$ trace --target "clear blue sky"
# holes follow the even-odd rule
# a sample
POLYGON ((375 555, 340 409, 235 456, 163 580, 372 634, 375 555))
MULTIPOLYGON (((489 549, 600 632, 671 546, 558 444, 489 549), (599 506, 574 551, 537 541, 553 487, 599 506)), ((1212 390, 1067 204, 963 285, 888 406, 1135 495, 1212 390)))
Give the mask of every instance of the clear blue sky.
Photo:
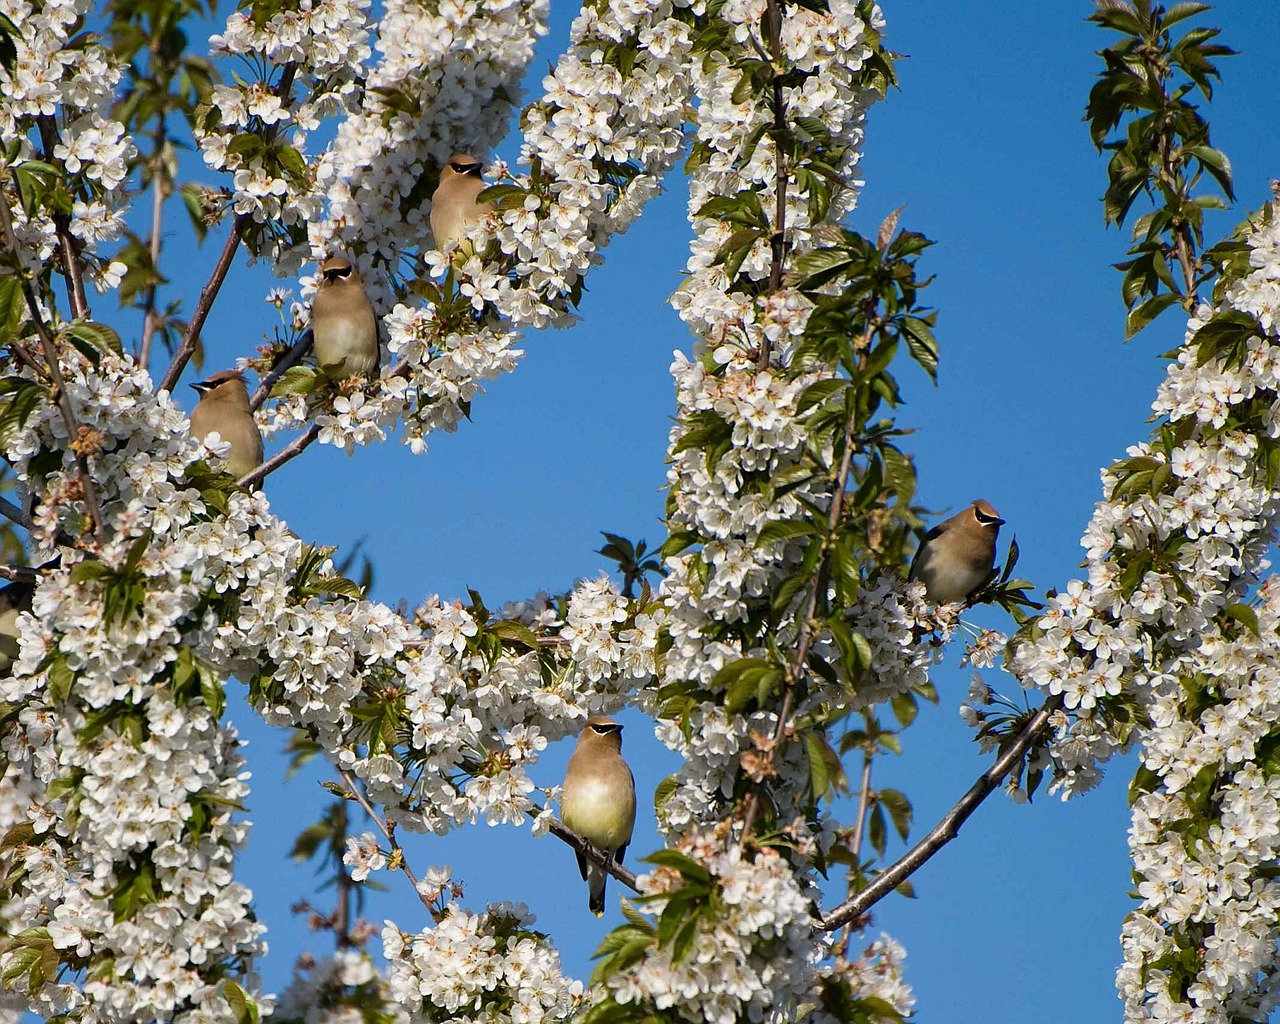
MULTIPOLYGON (((886 3, 890 46, 911 58, 900 65, 902 89, 872 111, 862 167, 867 186, 853 225, 870 235, 886 212, 905 204, 903 224, 936 240, 922 267, 939 277, 926 299, 940 310, 941 383, 908 372, 903 382, 924 503, 942 512, 985 496, 1005 515, 1023 550, 1022 573, 1043 588, 1064 586, 1081 561, 1079 538, 1099 494, 1098 469, 1145 435, 1148 406, 1164 368, 1156 356, 1182 339, 1176 313, 1126 346, 1116 263, 1128 236, 1104 230, 1099 201, 1105 174, 1080 118, 1107 35, 1084 22, 1090 5, 997 0, 982 4, 918 2, 886 3)), ((681 181, 675 180, 590 276, 580 325, 569 331, 529 336, 524 364, 473 404, 473 421, 417 459, 393 443, 347 455, 315 448, 267 481, 273 506, 302 537, 345 547, 361 539, 376 568, 374 596, 391 604, 478 588, 491 606, 600 571, 600 529, 660 541, 665 444, 673 402, 667 364, 690 339, 664 299, 679 284, 688 238, 681 181)), ((918 901, 892 898, 877 910, 872 933, 885 929, 905 944, 920 1019, 963 1024, 1003 1020, 1067 1024, 1119 1016, 1113 984, 1120 921, 1129 905, 1126 786, 1131 764, 1117 764, 1099 790, 1066 806, 1042 794, 1030 808, 993 796, 949 848, 915 877, 918 901)), ((559 943, 568 968, 585 978, 591 951, 617 920, 616 899, 602 922, 591 917, 570 851, 556 840, 481 825, 446 838, 410 839, 413 866, 449 863, 467 884, 467 901, 524 900, 559 943)), ((233 705, 254 774, 252 844, 239 869, 270 929, 265 984, 282 990, 298 951, 324 948, 287 909, 310 892, 311 877, 286 860, 293 836, 325 802, 318 771, 281 783, 283 737, 233 705)), ((1280 7, 1232 0, 1206 17, 1242 55, 1224 62, 1225 80, 1209 113, 1215 142, 1232 158, 1241 206, 1210 229, 1217 235, 1267 198, 1269 177, 1280 175, 1280 135, 1275 129, 1274 41, 1280 37, 1280 7)), ((968 684, 956 650, 934 677, 943 698, 906 736, 904 756, 877 762, 875 782, 900 787, 914 800, 921 835, 986 766, 956 712, 968 684)), ((251 352, 275 315, 260 299, 273 284, 261 268, 238 267, 204 332, 212 370, 251 352)), ((657 847, 649 795, 672 763, 639 715, 630 715, 625 741, 642 799, 633 857, 657 847)), ((223 237, 188 258, 174 205, 166 269, 191 303, 223 237)), ((392 891, 371 896, 367 916, 416 931, 425 917, 402 877, 383 876, 392 891)), ((534 63, 533 90, 563 44, 574 8, 556 2, 552 33, 534 63)), ((543 785, 558 783, 569 751, 561 744, 533 772, 543 785)), ((973 618, 1000 628, 1001 616, 986 609, 973 618)), ((117 320, 127 342, 139 325, 117 320)), ((518 143, 509 138, 498 151, 512 158, 518 143)))

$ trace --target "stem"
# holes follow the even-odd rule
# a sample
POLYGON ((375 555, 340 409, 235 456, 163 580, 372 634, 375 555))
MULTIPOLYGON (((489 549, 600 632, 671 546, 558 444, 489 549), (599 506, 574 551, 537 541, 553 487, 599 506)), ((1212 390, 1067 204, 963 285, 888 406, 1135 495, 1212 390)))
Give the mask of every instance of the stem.
MULTIPOLYGON (((870 786, 873 754, 869 743, 864 749, 864 761, 861 780, 858 816, 855 827, 855 831, 851 846, 851 851, 856 867, 859 862, 864 835, 865 824, 869 809, 871 790, 870 786)), ((855 926, 858 918, 851 918, 845 925, 841 945, 847 960, 851 943, 856 931, 855 926)))
POLYGON ((307 430, 274 456, 237 481, 238 486, 248 489, 259 483, 269 474, 300 454, 317 439, 321 428, 313 423, 307 430))
POLYGON ((864 752, 864 760, 860 791, 859 810, 851 850, 855 860, 859 859, 863 841, 865 822, 869 808, 871 790, 870 786, 873 757, 868 747, 864 752))
POLYGON ((433 908, 417 889, 418 881, 403 851, 395 837, 395 827, 384 821, 375 811, 359 783, 348 769, 336 769, 352 799, 357 801, 387 840, 393 855, 399 854, 397 859, 401 869, 413 886, 420 900, 429 911, 433 908))
MULTIPOLYGON (((53 384, 53 394, 68 436, 68 445, 75 444, 79 434, 79 425, 67 395, 55 341, 41 315, 37 298, 26 273, 19 273, 18 278, 33 323, 40 338, 41 346, 53 384)), ((87 457, 81 453, 73 452, 83 499, 96 537, 100 543, 105 543, 105 531, 87 457)), ((0 224, 6 243, 16 258, 18 246, 6 197, 0 196, 0 224)))
MULTIPOLYGON (((786 250, 786 198, 788 183, 785 158, 781 146, 781 140, 787 131, 786 110, 779 68, 782 62, 781 31, 782 13, 779 0, 767 0, 767 19, 770 49, 774 65, 774 76, 772 82, 772 102, 775 163, 775 202, 774 229, 770 241, 772 253, 769 286, 770 293, 778 291, 782 283, 786 250)), ((767 337, 762 336, 757 366, 762 371, 770 366, 770 345, 767 337)))
MULTIPOLYGON (((157 272, 161 246, 162 209, 166 197, 164 179, 164 150, 166 143, 166 124, 162 115, 156 133, 152 188, 153 192, 152 225, 149 245, 153 275, 157 272)), ((155 307, 158 285, 154 283, 148 287, 138 362, 145 369, 149 364, 152 339, 159 319, 155 307)))
POLYGON ((1022 758, 1047 727, 1051 716, 1063 706, 1064 696, 1060 694, 1050 697, 1019 731, 1014 741, 979 778, 921 841, 862 890, 843 902, 826 915, 821 926, 825 931, 833 931, 860 917, 913 874, 959 833, 959 829, 991 792, 997 788, 1008 773, 1022 758))
MULTIPOLYGON (((244 233, 253 219, 251 213, 236 215, 231 231, 208 282, 203 289, 182 340, 157 390, 172 390, 195 351, 200 333, 207 319, 212 306, 225 279, 244 233)), ((283 99, 291 91, 296 73, 296 65, 292 62, 285 65, 280 80, 272 91, 283 99)), ((271 144, 278 134, 280 122, 276 122, 264 134, 264 142, 271 144)))
MULTIPOLYGON (((83 281, 83 268, 75 242, 70 231, 70 221, 66 214, 54 213, 52 219, 58 240, 62 263, 62 269, 74 318, 90 320, 91 313, 87 302, 83 281)), ((54 161, 53 151, 61 141, 54 115, 39 115, 36 120, 41 138, 44 159, 48 162, 54 161)))

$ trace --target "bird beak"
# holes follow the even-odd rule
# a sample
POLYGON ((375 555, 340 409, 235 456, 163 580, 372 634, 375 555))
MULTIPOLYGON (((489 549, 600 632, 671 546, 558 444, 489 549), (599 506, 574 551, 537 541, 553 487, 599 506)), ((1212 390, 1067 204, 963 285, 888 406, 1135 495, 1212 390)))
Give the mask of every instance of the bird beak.
POLYGON ((199 394, 202 395, 209 389, 209 385, 205 382, 199 382, 188 385, 199 394))

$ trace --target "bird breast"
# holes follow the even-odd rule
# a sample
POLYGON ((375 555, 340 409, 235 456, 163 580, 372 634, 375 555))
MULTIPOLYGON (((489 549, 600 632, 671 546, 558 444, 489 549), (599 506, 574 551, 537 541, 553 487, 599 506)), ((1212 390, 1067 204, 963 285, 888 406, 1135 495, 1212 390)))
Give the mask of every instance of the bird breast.
POLYGON ((635 812, 634 793, 628 780, 594 777, 588 777, 566 784, 563 790, 561 805, 564 825, 602 850, 613 851, 628 841, 631 834, 635 812))

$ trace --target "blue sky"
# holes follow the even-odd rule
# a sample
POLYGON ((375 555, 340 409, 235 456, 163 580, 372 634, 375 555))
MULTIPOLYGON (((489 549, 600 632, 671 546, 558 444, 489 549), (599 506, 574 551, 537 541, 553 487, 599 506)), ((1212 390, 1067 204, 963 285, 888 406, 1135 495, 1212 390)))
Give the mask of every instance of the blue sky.
MULTIPOLYGON (((1176 313, 1125 345, 1118 272, 1128 235, 1104 230, 1100 202, 1105 170, 1080 117, 1108 35, 1084 22, 1089 5, 992 0, 984 4, 886 3, 890 47, 910 57, 899 66, 903 88, 871 112, 862 168, 867 187, 852 224, 869 235, 888 211, 905 204, 902 224, 938 241, 921 263, 938 281, 924 295, 940 312, 941 372, 936 389, 919 373, 905 372, 902 423, 912 428, 923 503, 944 514, 982 496, 996 504, 1023 549, 1022 574, 1042 588, 1061 587, 1079 570, 1081 534, 1099 494, 1098 469, 1145 435, 1149 404, 1164 367, 1156 355, 1181 341, 1176 313)), ((347 455, 315 447, 267 481, 273 506, 302 537, 348 548, 359 540, 376 567, 374 597, 392 603, 479 589, 490 606, 598 573, 601 529, 660 542, 666 436, 673 406, 668 364, 691 341, 665 299, 678 284, 687 249, 684 197, 677 178, 592 274, 575 329, 528 336, 523 365, 474 403, 472 420, 455 435, 436 435, 424 458, 392 443, 347 455)), ((1075 1022, 1119 1015, 1113 984, 1120 921, 1128 906, 1126 763, 1112 766, 1101 789, 1066 806, 1044 794, 1029 808, 993 796, 953 844, 916 876, 917 901, 892 897, 877 909, 870 935, 882 929, 904 942, 921 1020, 1075 1022)), ((448 862, 467 885, 467 903, 523 899, 559 944, 568 969, 585 978, 592 949, 618 920, 615 898, 602 922, 590 917, 571 852, 557 840, 481 825, 445 838, 409 838, 408 852, 415 869, 448 862)), ((279 992, 299 951, 326 948, 287 908, 310 893, 312 878, 286 859, 294 835, 326 801, 316 770, 282 783, 283 734, 269 730, 241 705, 232 711, 250 745, 252 842, 239 870, 271 928, 264 981, 279 992)), ((1232 0, 1206 16, 1243 55, 1223 62, 1225 79, 1209 112, 1215 143, 1233 159, 1240 207, 1209 227, 1214 238, 1267 198, 1269 177, 1280 174, 1280 133, 1275 132, 1275 63, 1262 41, 1280 39, 1280 7, 1232 0)), ((956 712, 968 684, 957 649, 933 677, 943 698, 904 738, 904 756, 877 761, 874 782, 903 789, 914 802, 920 836, 987 765, 956 712)), ((261 267, 238 266, 205 329, 209 370, 251 352, 276 315, 261 299, 274 283, 261 267)), ((672 763, 640 714, 628 715, 625 748, 635 770, 641 807, 632 857, 658 847, 649 797, 672 763)), ((221 243, 221 233, 197 253, 187 250, 174 203, 166 259, 176 293, 193 302, 221 243)), ((384 876, 392 891, 371 895, 367 916, 415 930, 427 922, 404 878, 384 876)), ((561 48, 575 7, 554 3, 553 31, 533 65, 532 90, 561 48)), ((533 775, 544 786, 559 782, 570 749, 564 744, 549 751, 533 775)), ((981 625, 1008 625, 986 608, 972 615, 981 625)), ((116 317, 127 344, 140 325, 116 317)), ((519 146, 512 137, 498 151, 510 159, 519 146)), ((191 176, 211 179, 194 161, 191 176)))

